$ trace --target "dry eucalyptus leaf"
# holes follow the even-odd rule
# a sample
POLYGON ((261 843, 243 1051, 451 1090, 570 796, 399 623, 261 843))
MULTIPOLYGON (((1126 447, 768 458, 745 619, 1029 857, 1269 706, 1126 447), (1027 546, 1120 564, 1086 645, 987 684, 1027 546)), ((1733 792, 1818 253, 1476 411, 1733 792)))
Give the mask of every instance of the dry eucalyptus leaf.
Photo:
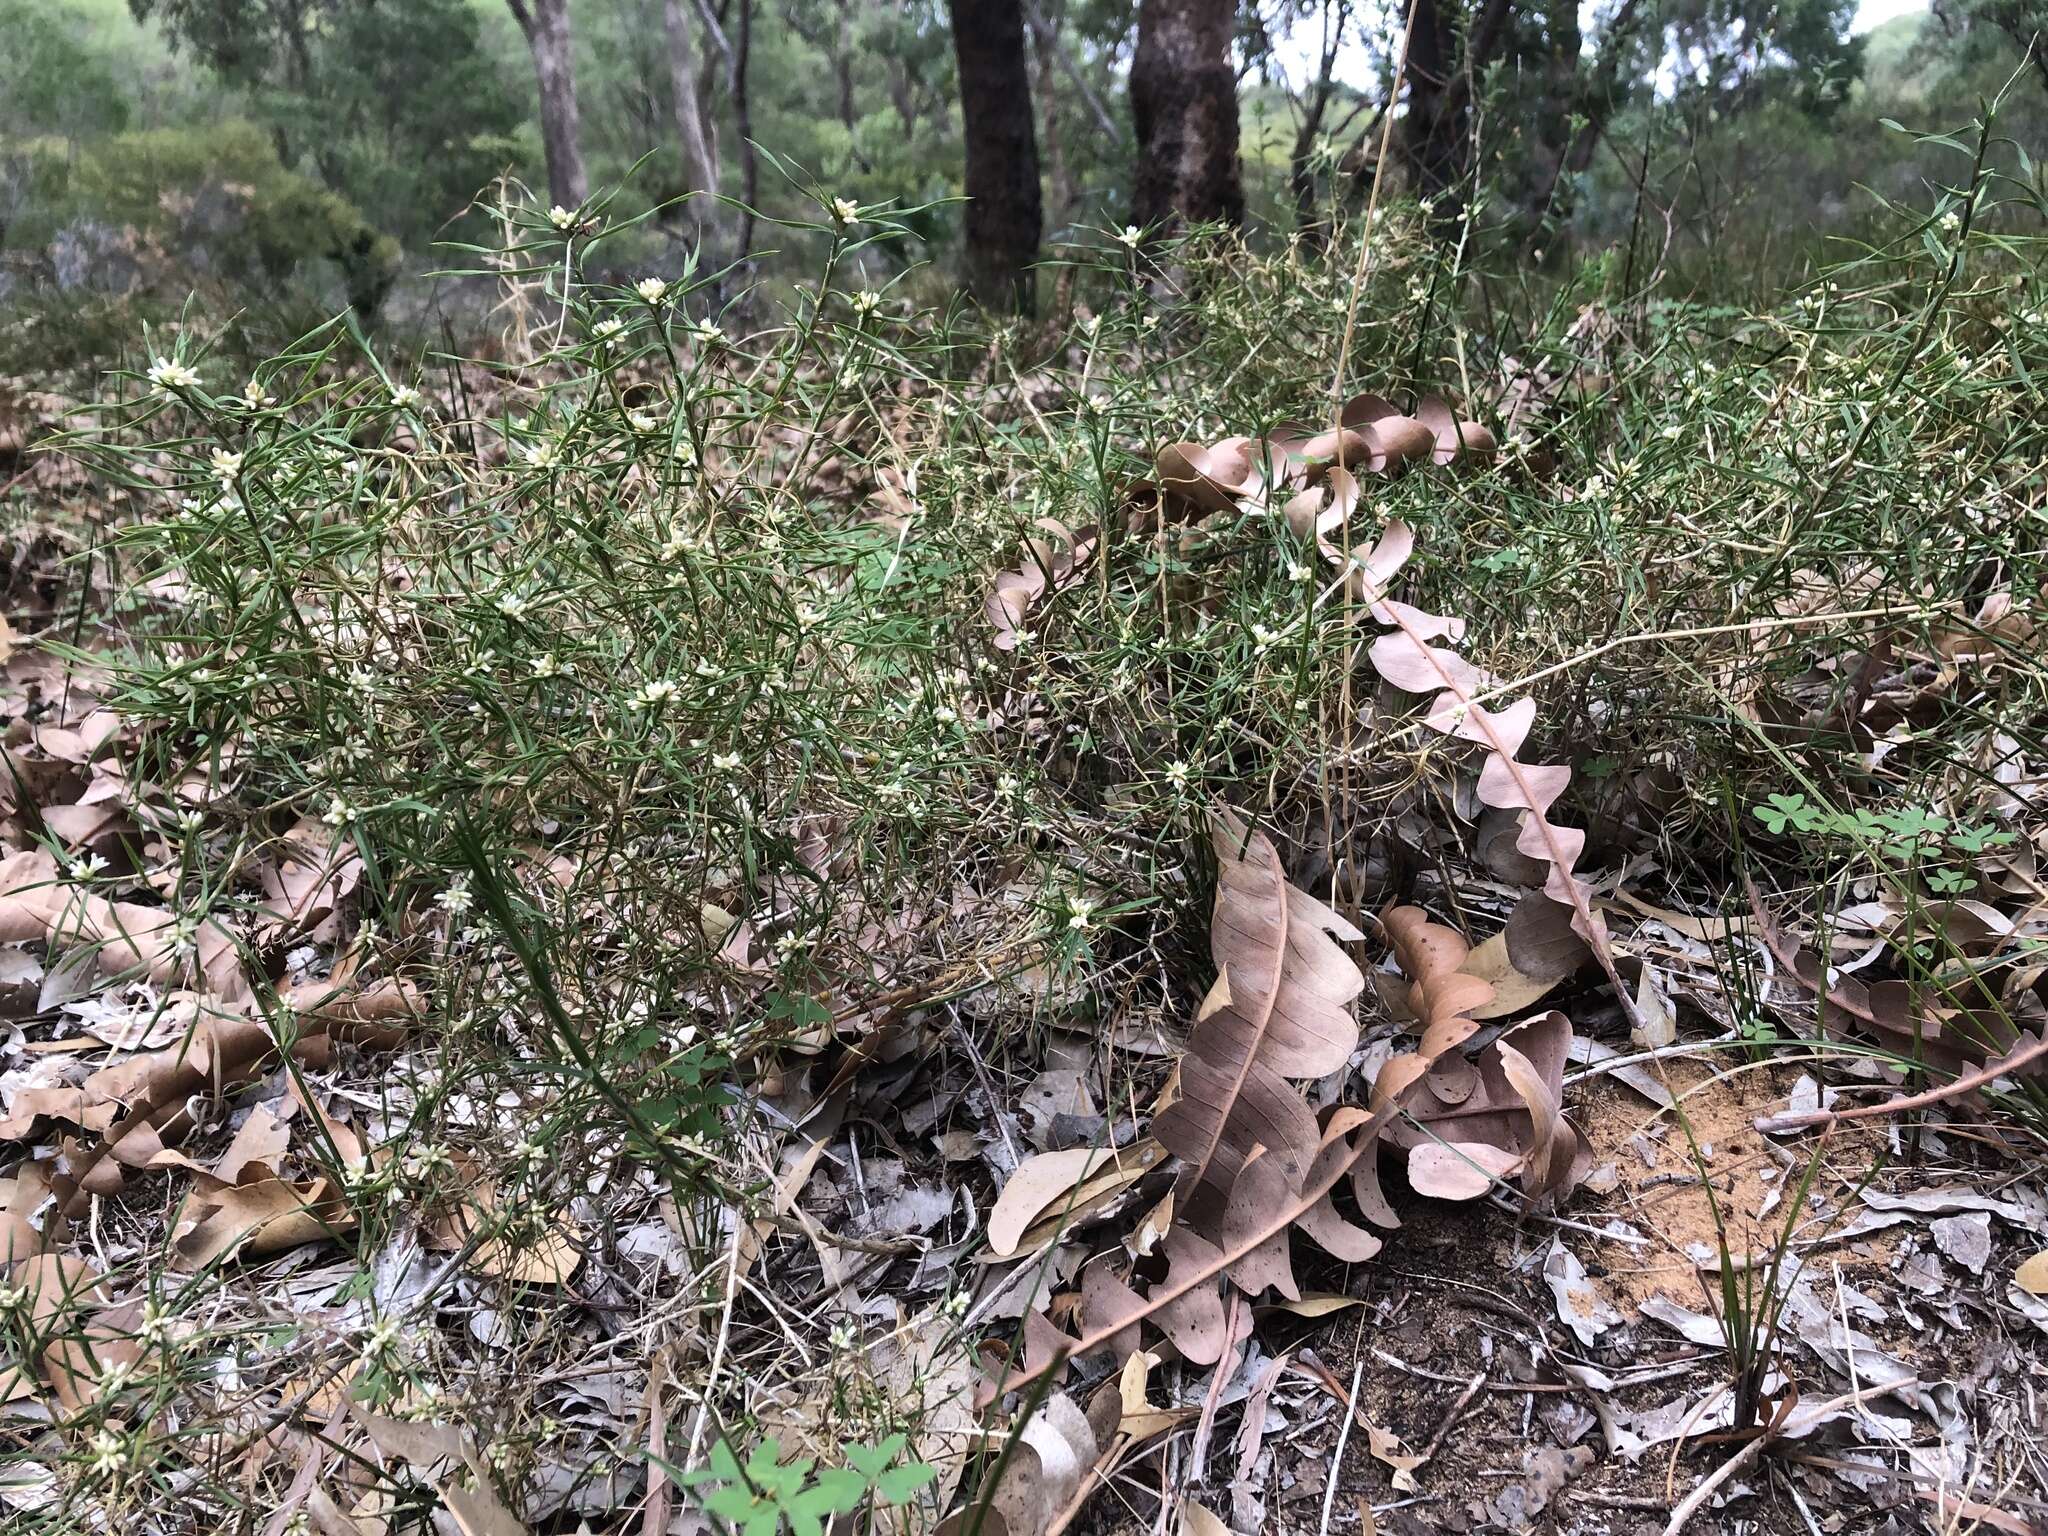
POLYGON ((1561 984, 1563 977, 1533 975, 1517 969, 1510 956, 1506 935, 1504 931, 1493 935, 1471 950, 1459 967, 1460 972, 1486 982, 1494 991, 1489 1001, 1475 1005, 1468 1010, 1468 1016, 1475 1021, 1485 1021, 1512 1016, 1526 1011, 1561 984))
POLYGON ((1412 1189, 1427 1197, 1455 1201, 1467 1201, 1483 1197, 1496 1182, 1521 1167, 1521 1155, 1485 1143, 1428 1141, 1412 1149, 1406 1169, 1412 1189))
POLYGON ((1631 1030, 1632 1042, 1645 1049, 1660 1049, 1674 1043, 1677 1037, 1677 1023, 1674 1008, 1662 985, 1654 967, 1646 960, 1642 964, 1635 997, 1637 1018, 1631 1030))
POLYGON ((1287 1079, 1324 1077, 1347 1063, 1358 1039, 1349 1004, 1363 988, 1363 976, 1335 940, 1359 941, 1364 936, 1318 900, 1289 885, 1272 841, 1223 810, 1212 817, 1211 830, 1219 868, 1211 930, 1211 950, 1219 973, 1190 1037, 1180 1076, 1181 1097, 1155 1121, 1154 1135, 1184 1163, 1181 1204, 1184 1215, 1206 1230, 1216 1230, 1231 1189, 1256 1146, 1276 1160, 1290 1190, 1300 1190, 1319 1143, 1319 1129, 1306 1100, 1287 1079))
POLYGON ((1591 1347, 1606 1330, 1622 1322, 1621 1316, 1592 1283, 1582 1263, 1555 1237, 1543 1267, 1543 1279, 1553 1293, 1559 1318, 1573 1331, 1582 1345, 1591 1347))
POLYGON ((988 1233, 991 1252, 1000 1257, 1035 1250, 1073 1226, 1098 1219, 1119 1205, 1134 1185, 1163 1160, 1165 1151, 1156 1141, 1146 1137, 1124 1148, 1073 1149, 1027 1158, 1010 1177, 991 1212, 988 1233), (1028 1172, 1028 1180, 1013 1197, 1010 1192, 1028 1172), (1047 1159, 1071 1159, 1065 1164, 1047 1163, 1047 1159), (1086 1170, 1076 1182, 1075 1170, 1086 1170), (1018 1231, 1018 1222, 1029 1223, 1018 1231))
POLYGON ((2014 1276, 2014 1283, 2027 1293, 2034 1296, 2048 1295, 2048 1249, 2028 1257, 2018 1267, 2014 1276))
POLYGON ((275 1253, 351 1231, 357 1225, 354 1211, 324 1176, 301 1182, 283 1179, 252 1164, 240 1183, 228 1183, 202 1173, 194 1176, 194 1189, 186 1213, 174 1232, 174 1246, 182 1267, 202 1269, 232 1252, 254 1255, 275 1253))
POLYGON ((987 1236, 991 1250, 1004 1257, 1016 1251, 1021 1236, 1051 1206, 1066 1199, 1095 1173, 1120 1166, 1117 1149, 1099 1148, 1042 1153, 1023 1160, 1004 1185, 988 1217, 987 1236))

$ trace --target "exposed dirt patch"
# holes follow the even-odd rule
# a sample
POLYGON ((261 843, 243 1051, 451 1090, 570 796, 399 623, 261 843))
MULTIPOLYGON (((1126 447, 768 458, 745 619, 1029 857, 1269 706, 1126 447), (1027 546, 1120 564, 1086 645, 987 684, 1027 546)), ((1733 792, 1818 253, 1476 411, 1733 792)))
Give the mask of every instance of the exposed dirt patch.
MULTIPOLYGON (((1828 1139, 1795 1149, 1770 1142, 1753 1127, 1756 1117, 1784 1108, 1801 1075, 1796 1067, 1678 1060, 1665 1064, 1665 1080, 1679 1103, 1679 1113, 1661 1109, 1612 1080, 1598 1079, 1583 1097, 1577 1119, 1592 1145, 1595 1175, 1570 1214, 1594 1228, 1618 1219, 1617 1238, 1594 1244, 1587 1260, 1605 1297, 1629 1314, 1657 1295, 1695 1309, 1708 1305, 1718 1283, 1721 1244, 1740 1261, 1765 1263, 1783 1240, 1791 1213, 1796 1242, 1813 1243, 1838 1225, 1851 1196, 1885 1155, 1884 1132, 1865 1124, 1845 1126, 1828 1139), (1817 1148, 1822 1162, 1803 1201, 1800 1194, 1809 1158, 1817 1148)), ((1888 1266, 1896 1244, 1884 1233, 1842 1244, 1836 1256, 1846 1272, 1888 1266)))

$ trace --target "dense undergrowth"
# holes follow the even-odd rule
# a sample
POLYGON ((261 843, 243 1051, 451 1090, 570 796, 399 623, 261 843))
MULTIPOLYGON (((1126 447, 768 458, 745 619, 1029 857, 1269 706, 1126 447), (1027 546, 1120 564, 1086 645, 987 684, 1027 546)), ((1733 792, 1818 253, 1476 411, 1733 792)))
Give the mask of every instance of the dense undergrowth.
MULTIPOLYGON (((2048 569, 2048 286, 2036 238, 1978 228, 2010 187, 1974 174, 1964 145, 1950 191, 1878 248, 1768 312, 1736 313, 1623 292, 1571 295, 1523 320, 1409 209, 1269 250, 1201 235, 1157 265, 1111 234, 1077 251, 1073 311, 1005 334, 846 281, 862 242, 892 237, 889 211, 822 209, 831 262, 794 305, 709 307, 716 273, 602 282, 606 220, 509 215, 506 246, 461 258, 502 285, 504 336, 487 359, 382 354, 341 321, 232 377, 188 325, 60 445, 93 470, 95 626, 48 623, 45 647, 112 670, 151 887, 185 921, 251 934, 280 849, 335 845, 360 857, 327 956, 252 963, 258 1011, 293 1029, 275 994, 302 971, 402 978, 428 1000, 416 1028, 360 1101, 385 1157, 306 1151, 335 1181, 355 1312, 317 1337, 247 1303, 232 1257, 173 1274, 145 1206, 119 1216, 113 1283, 167 1315, 121 1383, 82 1406, 93 1431, 37 1446, 63 1496, 35 1507, 48 1530, 181 1502, 196 1529, 254 1520, 279 1472, 222 1473, 208 1424, 254 1425, 320 1354, 371 1408, 452 1411, 508 1491, 544 1474, 562 1437, 519 1387, 582 1338, 581 1314, 539 1283, 477 1328, 446 1323, 380 1267, 464 1188, 492 1190, 494 1233, 527 1253, 564 1238, 614 1268, 606 1350, 711 1373, 669 1456, 755 1443, 758 1405, 732 1372, 832 1379, 808 1425, 822 1448, 890 1433, 902 1408, 834 1354, 865 1321, 798 1312, 720 1279, 800 1234, 783 1141, 854 1075, 917 1051, 962 1052, 998 1080, 1031 1073, 1047 1018, 1136 1042, 1187 1019, 1203 987, 1208 809, 1226 803, 1275 832, 1291 878, 1355 919, 1415 896, 1488 931, 1528 865, 1473 794, 1473 767, 1364 665, 1360 610, 1280 516, 1160 517, 1143 488, 1160 446, 1327 420, 1344 395, 1448 396, 1500 438, 1496 459, 1369 479, 1347 541, 1402 519, 1417 536, 1401 595, 1467 621, 1466 654, 1540 703, 1535 748, 1576 770, 1557 817, 1588 829, 1582 876, 1674 907, 1742 909, 1745 873, 1811 924, 1854 902, 1890 902, 1916 936, 1908 964, 1938 978, 1977 954, 1960 920, 2027 888, 2048 681, 2033 628, 2048 569), (988 608, 997 572, 1025 571, 1036 539, 1047 589, 1009 622, 988 608), (673 1256, 638 1269, 620 1237, 668 1231, 673 1256)), ((1779 1032, 1737 950, 1707 1013, 1761 1047, 1779 1032)), ((65 880, 115 893, 136 876, 60 846, 65 880)), ((2042 1025, 2032 981, 1997 994, 2015 1033, 2042 1025)), ((1154 1058, 1136 1052, 1106 1099, 1149 1100, 1154 1058)), ((977 1327, 967 1271, 932 1316, 977 1327)), ((578 1486, 624 1451, 596 1433, 578 1486)), ((2042 211, 2005 205, 2002 232, 2042 211)))

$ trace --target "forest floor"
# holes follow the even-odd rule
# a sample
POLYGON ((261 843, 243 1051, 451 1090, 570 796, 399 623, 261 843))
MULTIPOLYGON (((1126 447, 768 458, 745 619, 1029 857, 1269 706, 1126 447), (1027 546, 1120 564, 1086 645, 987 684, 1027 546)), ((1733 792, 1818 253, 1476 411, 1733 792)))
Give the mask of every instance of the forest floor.
MULTIPOLYGON (((1459 413, 1390 375, 1322 437, 1284 422, 1319 394, 1335 327, 1291 331, 1297 301, 1340 316, 1352 273, 1222 252, 1239 294, 1175 336, 1119 276, 1063 342, 952 377, 960 342, 859 293, 758 333, 688 320, 679 295, 591 290, 543 325, 535 272, 507 268, 509 363, 398 366, 325 333, 231 379, 200 357, 72 397, 0 386, 0 496, 8 510, 0 927, 1 1494, 14 1531, 461 1532, 884 1530, 1802 1532, 2048 1530, 2048 1093, 2041 540, 2043 331, 2013 324, 2040 272, 1935 288, 1913 257, 1845 339, 1823 304, 1752 318, 1583 307, 1537 361, 1473 364, 1459 413), (1921 347, 1913 411, 1881 394, 1901 346, 1921 347), (1938 291, 1939 347, 1897 318, 1938 291)), ((1360 352, 1419 356, 1409 293, 1434 257, 1419 239, 1373 271, 1360 352)))

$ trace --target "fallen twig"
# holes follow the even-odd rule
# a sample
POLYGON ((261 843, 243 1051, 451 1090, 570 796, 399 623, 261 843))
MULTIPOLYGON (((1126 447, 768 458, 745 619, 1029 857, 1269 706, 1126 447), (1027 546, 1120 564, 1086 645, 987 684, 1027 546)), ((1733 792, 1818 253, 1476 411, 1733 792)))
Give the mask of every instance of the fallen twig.
POLYGON ((2048 1055, 2048 1031, 2009 1054, 1937 1087, 1848 1110, 1819 1109, 1758 1117, 1753 1124, 1761 1134, 1779 1134, 1816 1127, 1829 1128, 1843 1122, 1901 1114, 1949 1100, 1981 1088, 2048 1055))
MULTIPOLYGON (((1717 1489, 1757 1459, 1767 1447, 1782 1437, 1784 1423, 1800 1415, 1795 1412, 1781 1415, 1699 1484, 1673 1511, 1663 1536, 1679 1536, 1686 1525, 1717 1489)), ((1803 1416, 1817 1421, 1836 1410, 1918 1383, 1914 1377, 1905 1380, 1864 1386, 1827 1401, 1803 1416)))

